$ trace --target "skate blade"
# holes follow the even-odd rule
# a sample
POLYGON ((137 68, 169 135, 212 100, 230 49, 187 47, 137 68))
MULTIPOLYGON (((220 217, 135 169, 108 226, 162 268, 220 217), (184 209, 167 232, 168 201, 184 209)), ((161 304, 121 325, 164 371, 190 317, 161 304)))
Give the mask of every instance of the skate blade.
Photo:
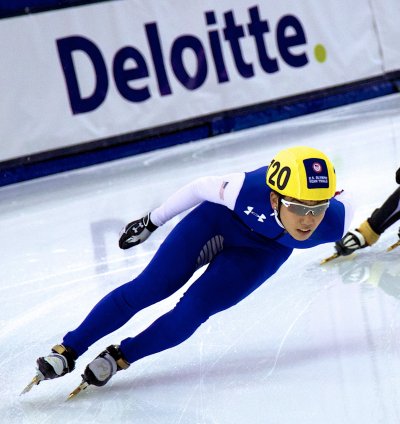
POLYGON ((24 389, 20 394, 21 395, 22 395, 28 392, 32 389, 32 387, 39 384, 43 379, 37 374, 32 380, 24 389))
POLYGON ((68 400, 72 399, 77 396, 80 392, 86 389, 89 385, 84 379, 79 386, 74 390, 70 393, 67 399, 68 400))
POLYGON ((400 240, 398 241, 389 247, 387 248, 387 252, 388 252, 394 249, 399 246, 400 246, 400 240))
POLYGON ((334 253, 334 254, 327 258, 323 259, 320 263, 321 265, 331 261, 339 257, 340 255, 338 253, 334 253))

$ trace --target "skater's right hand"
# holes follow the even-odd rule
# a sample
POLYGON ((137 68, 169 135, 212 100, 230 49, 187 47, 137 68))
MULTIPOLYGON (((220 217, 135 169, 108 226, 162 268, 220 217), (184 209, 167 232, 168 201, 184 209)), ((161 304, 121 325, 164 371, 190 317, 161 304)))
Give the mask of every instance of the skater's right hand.
POLYGON ((150 212, 144 217, 139 219, 131 222, 124 227, 120 233, 119 246, 122 249, 128 249, 141 243, 145 241, 151 234, 154 231, 158 228, 150 219, 150 212))
POLYGON ((365 239, 363 235, 359 230, 353 230, 346 233, 341 240, 335 242, 335 248, 338 254, 342 256, 346 256, 352 254, 354 251, 367 246, 365 239))

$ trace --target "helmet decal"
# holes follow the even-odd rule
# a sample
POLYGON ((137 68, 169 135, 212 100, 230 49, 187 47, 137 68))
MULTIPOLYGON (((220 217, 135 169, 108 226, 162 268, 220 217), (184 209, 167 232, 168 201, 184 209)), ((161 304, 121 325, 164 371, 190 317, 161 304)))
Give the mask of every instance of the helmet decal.
POLYGON ((282 167, 279 161, 272 160, 271 165, 270 163, 271 172, 268 179, 270 185, 275 186, 280 190, 284 190, 289 181, 291 173, 291 169, 287 166, 282 167))
POLYGON ((328 169, 326 163, 323 159, 309 158, 311 159, 305 159, 304 162, 307 184, 307 188, 312 189, 329 188, 329 180, 328 169))
POLYGON ((318 162, 314 162, 312 165, 313 170, 317 173, 320 173, 322 171, 322 167, 320 163, 318 162))

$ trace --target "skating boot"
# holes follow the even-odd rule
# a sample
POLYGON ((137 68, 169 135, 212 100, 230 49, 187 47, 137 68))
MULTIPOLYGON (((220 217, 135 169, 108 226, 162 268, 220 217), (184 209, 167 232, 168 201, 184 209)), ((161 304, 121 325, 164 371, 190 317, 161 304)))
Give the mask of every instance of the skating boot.
POLYGON ((130 365, 123 357, 118 345, 112 345, 108 347, 91 362, 87 366, 82 376, 82 383, 70 394, 68 399, 70 399, 77 395, 79 392, 85 389, 90 385, 103 386, 107 383, 116 372, 128 368, 130 365))
POLYGON ((78 357, 72 349, 61 345, 55 345, 49 355, 37 359, 37 374, 26 387, 21 394, 28 392, 34 385, 38 385, 42 381, 60 377, 72 371, 75 367, 75 361, 78 357))

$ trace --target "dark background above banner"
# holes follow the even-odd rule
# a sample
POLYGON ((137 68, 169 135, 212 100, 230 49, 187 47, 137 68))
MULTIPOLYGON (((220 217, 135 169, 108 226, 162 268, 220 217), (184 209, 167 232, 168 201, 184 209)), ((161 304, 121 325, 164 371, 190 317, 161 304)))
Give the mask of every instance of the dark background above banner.
POLYGON ((0 19, 5 18, 33 13, 36 13, 65 8, 78 6, 88 4, 104 2, 117 1, 119 0, 12 0, 14 1, 6 0, 0 0, 0 19))

